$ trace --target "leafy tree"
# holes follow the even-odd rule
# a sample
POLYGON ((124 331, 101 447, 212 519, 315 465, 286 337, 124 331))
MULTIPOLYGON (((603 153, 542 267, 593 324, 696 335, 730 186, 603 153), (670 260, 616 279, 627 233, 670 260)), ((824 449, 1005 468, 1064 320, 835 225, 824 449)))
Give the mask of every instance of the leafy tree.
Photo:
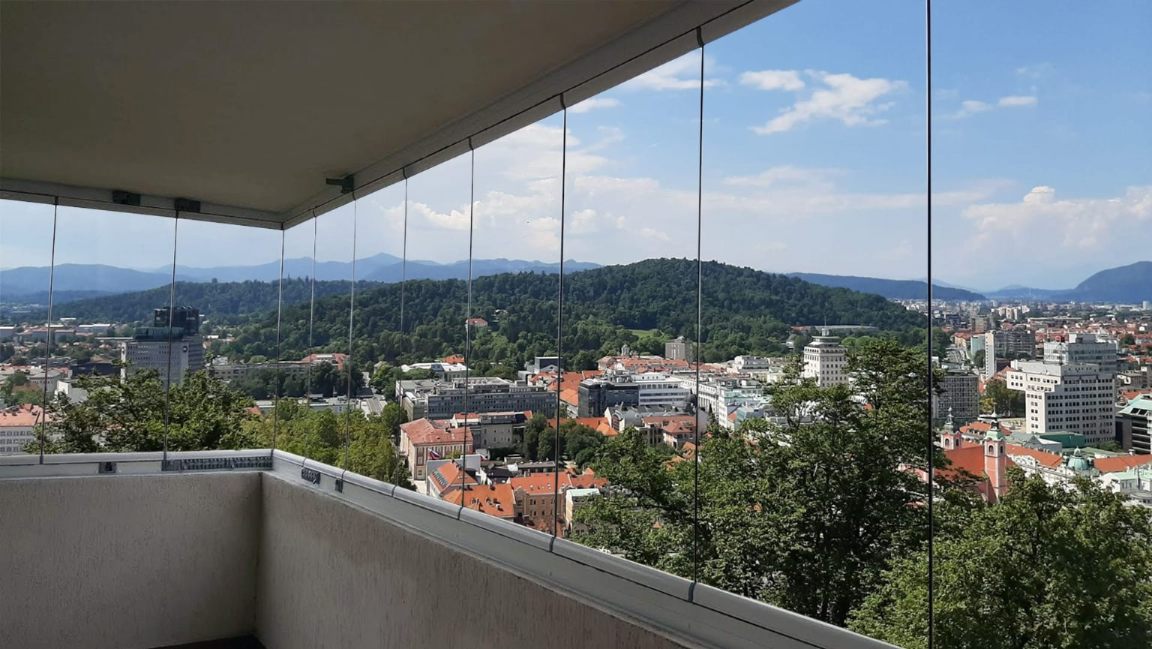
POLYGON ((999 414, 1011 417, 1016 415, 1023 414, 1025 405, 1025 396, 1022 391, 1010 390, 1002 379, 991 379, 985 385, 985 390, 981 402, 982 412, 987 413, 995 412, 999 414))
POLYGON ((245 434, 242 422, 251 416, 247 409, 253 404, 247 396, 202 372, 190 374, 179 384, 172 386, 166 398, 163 385, 155 372, 140 372, 121 380, 116 376, 83 376, 76 379, 76 386, 89 392, 88 400, 78 403, 61 394, 55 396, 48 408, 55 421, 51 426, 55 441, 51 445, 52 452, 116 452, 157 451, 166 448, 176 451, 228 448, 249 448, 260 446, 253 437, 245 434))
MULTIPOLYGON (((967 513, 965 524, 939 529, 934 546, 935 646, 941 649, 1114 649, 1152 646, 1152 514, 1145 508, 1129 506, 1123 496, 1106 491, 1086 480, 1077 480, 1072 490, 1048 485, 1038 476, 1026 478, 1017 470, 1011 476, 1012 485, 1001 503, 967 513)), ((922 549, 896 561, 880 587, 870 594, 851 618, 852 629, 912 649, 927 648, 927 552, 922 549)))
POLYGON ((703 441, 698 456, 699 524, 693 520, 694 462, 668 458, 668 451, 649 446, 640 434, 630 433, 606 442, 591 463, 614 487, 576 515, 586 527, 575 539, 686 576, 691 574, 692 558, 686 550, 696 543, 699 578, 707 583, 843 626, 851 612, 878 583, 891 558, 919 548, 928 529, 923 511, 924 487, 906 467, 925 467, 927 446, 923 428, 929 412, 927 356, 888 339, 865 340, 849 360, 866 403, 857 402, 848 386, 819 388, 809 379, 773 388, 773 406, 785 421, 780 426, 752 419, 736 435, 713 429, 703 441))

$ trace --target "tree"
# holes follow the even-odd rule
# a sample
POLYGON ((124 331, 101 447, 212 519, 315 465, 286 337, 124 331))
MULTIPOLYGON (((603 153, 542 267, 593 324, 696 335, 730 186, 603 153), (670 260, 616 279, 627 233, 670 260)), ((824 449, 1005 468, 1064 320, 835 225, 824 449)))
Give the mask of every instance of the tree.
POLYGON ((1010 390, 1002 379, 991 379, 985 385, 984 395, 981 401, 982 412, 987 413, 995 412, 1010 417, 1024 412, 1025 402, 1025 396, 1022 391, 1010 390))
POLYGON ((975 352, 973 356, 973 363, 976 367, 980 368, 984 367, 986 359, 986 350, 980 349, 975 352))
POLYGON ((48 409, 54 420, 51 429, 55 440, 50 447, 53 452, 130 452, 168 450, 174 451, 257 447, 257 441, 246 433, 241 423, 251 416, 246 409, 253 404, 247 396, 200 371, 185 377, 182 383, 171 386, 166 399, 163 385, 155 372, 139 372, 120 380, 119 376, 83 376, 76 379, 78 387, 87 391, 89 398, 77 404, 61 393, 50 401, 48 409))
MULTIPOLYGON (((941 649, 1029 649, 1066 648, 1105 649, 1152 646, 1152 514, 1145 508, 1129 506, 1123 496, 1108 492, 1086 480, 1077 480, 1071 490, 1048 485, 1038 476, 1028 478, 1013 470, 1010 489, 1000 503, 972 511, 963 525, 940 528, 935 540, 935 646, 941 649)), ((897 561, 880 587, 868 596, 850 620, 852 629, 912 649, 927 647, 927 553, 923 549, 897 561)))
POLYGON ((809 379, 776 386, 773 391, 773 407, 785 422, 779 426, 752 419, 735 435, 716 428, 701 442, 697 482, 692 460, 670 458, 668 450, 649 446, 639 433, 627 433, 605 443, 591 463, 611 484, 605 495, 576 514, 586 528, 574 537, 579 541, 686 576, 692 574, 693 557, 684 549, 696 546, 697 575, 706 583, 843 626, 851 612, 878 583, 891 558, 918 549, 925 539, 924 488, 907 467, 925 467, 928 459, 924 425, 929 413, 927 355, 882 338, 863 341, 849 360, 866 403, 857 402, 848 386, 818 387, 809 379), (694 521, 693 494, 698 494, 699 521, 694 521))

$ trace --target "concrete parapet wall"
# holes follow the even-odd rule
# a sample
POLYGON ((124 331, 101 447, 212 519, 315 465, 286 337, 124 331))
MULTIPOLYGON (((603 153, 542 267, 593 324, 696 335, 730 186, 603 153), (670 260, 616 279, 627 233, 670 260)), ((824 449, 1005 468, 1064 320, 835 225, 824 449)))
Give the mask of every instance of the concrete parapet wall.
POLYGON ((271 474, 265 474, 258 608, 259 637, 269 649, 313 649, 329 647, 442 648, 446 646, 501 647, 547 646, 551 649, 594 647, 627 647, 631 649, 668 649, 686 646, 578 600, 314 490, 301 488, 271 474))
POLYGON ((0 646, 26 649, 75 647, 128 649, 154 647, 249 634, 254 630, 261 479, 257 472, 223 472, 198 474, 120 475, 0 480, 0 646))

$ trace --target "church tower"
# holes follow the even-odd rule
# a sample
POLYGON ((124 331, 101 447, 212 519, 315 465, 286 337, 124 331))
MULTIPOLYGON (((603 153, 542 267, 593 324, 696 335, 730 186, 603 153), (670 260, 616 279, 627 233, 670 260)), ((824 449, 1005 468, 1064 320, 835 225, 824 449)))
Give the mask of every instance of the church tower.
POLYGON ((995 503, 1001 498, 1007 488, 1007 459, 1005 438, 998 419, 995 415, 992 424, 983 442, 984 454, 984 470, 989 482, 989 488, 986 497, 989 503, 995 503))

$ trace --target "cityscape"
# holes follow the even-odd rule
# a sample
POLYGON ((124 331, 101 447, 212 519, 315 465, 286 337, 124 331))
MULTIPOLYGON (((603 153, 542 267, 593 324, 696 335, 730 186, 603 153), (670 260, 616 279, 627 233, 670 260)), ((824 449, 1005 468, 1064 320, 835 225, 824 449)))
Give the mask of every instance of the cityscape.
MULTIPOLYGON (((761 646, 766 631, 788 646, 930 649, 1133 649, 1152 646, 1152 179, 1152 42, 1144 37, 1152 8, 1116 0, 1081 15, 1043 5, 939 7, 925 25, 923 8, 754 0, 762 14, 713 39, 706 22, 674 37, 695 41, 584 93, 529 107, 513 129, 498 122, 417 159, 398 147, 399 170, 365 181, 363 154, 324 168, 323 187, 298 192, 306 210, 237 182, 219 193, 250 197, 243 210, 179 197, 168 211, 147 193, 110 186, 112 202, 36 194, 5 154, 0 197, 0 488, 0 531, 41 530, 16 504, 54 502, 30 484, 87 475, 72 462, 102 477, 185 477, 262 472, 256 494, 181 501, 190 521, 236 506, 260 526, 236 560, 255 575, 256 611, 226 634, 272 648, 297 643, 274 640, 261 607, 286 585, 261 571, 309 567, 277 624, 324 627, 311 583, 338 574, 335 621, 356 626, 372 615, 344 613, 351 599, 380 609, 468 573, 451 562, 462 555, 499 568, 499 576, 454 585, 452 593, 530 610, 505 590, 542 588, 672 640, 647 644, 575 615, 572 629, 604 631, 596 645, 563 628, 564 646, 761 646), (538 550, 616 585, 602 600, 557 562, 532 573, 538 550), (267 536, 312 507, 311 531, 267 536), (373 519, 341 525, 335 502, 373 519), (390 570, 409 580, 391 591, 390 570)), ((446 89, 429 94, 403 118, 440 132, 416 118, 452 103, 446 89)), ((367 147, 370 119, 332 113, 330 129, 360 128, 367 147)), ((481 647, 503 644, 491 630, 458 636, 481 647)), ((188 633, 139 646, 178 646, 201 638, 188 633)), ((602 12, 640 11, 644 3, 602 3, 602 12)), ((546 627, 543 618, 510 625, 529 635, 546 627)), ((221 183, 227 155, 199 180, 221 183)), ((500 78, 472 70, 457 86, 500 78)), ((151 512, 143 497, 129 497, 123 509, 151 512)), ((155 503, 176 502, 154 482, 155 503)), ((465 614, 496 615, 472 601, 465 614)), ((426 646, 410 636, 386 646, 426 646)), ((377 636, 341 635, 343 645, 377 636)))

